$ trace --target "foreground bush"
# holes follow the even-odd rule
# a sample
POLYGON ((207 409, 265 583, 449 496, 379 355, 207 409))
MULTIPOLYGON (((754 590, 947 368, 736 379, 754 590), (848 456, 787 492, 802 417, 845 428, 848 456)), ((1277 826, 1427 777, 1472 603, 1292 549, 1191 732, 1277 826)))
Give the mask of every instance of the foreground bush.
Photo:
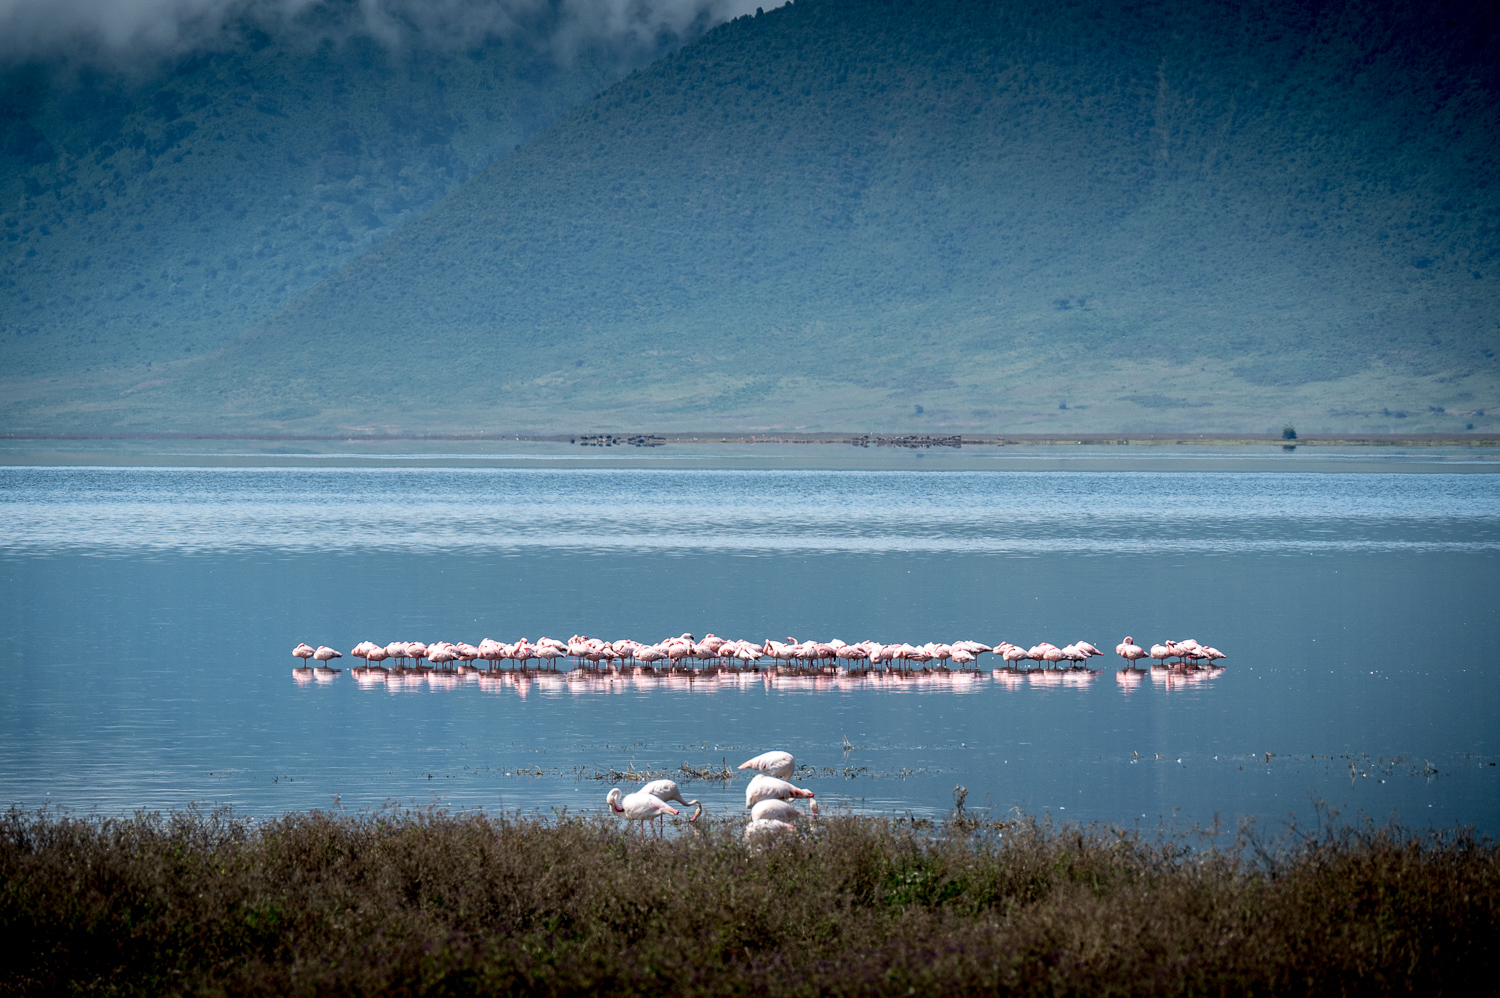
POLYGON ((677 838, 640 842, 617 825, 589 819, 510 819, 437 813, 384 813, 353 818, 310 812, 256 824, 221 811, 89 821, 11 810, 0 822, 0 933, 9 955, 0 967, 0 991, 13 993, 550 994, 924 994, 970 992, 1457 993, 1489 989, 1500 882, 1496 847, 1469 835, 1347 828, 1265 847, 1241 841, 1233 850, 1204 851, 1116 832, 1016 823, 959 822, 929 829, 898 821, 843 817, 823 821, 815 832, 754 853, 739 841, 737 824, 710 822, 677 838))

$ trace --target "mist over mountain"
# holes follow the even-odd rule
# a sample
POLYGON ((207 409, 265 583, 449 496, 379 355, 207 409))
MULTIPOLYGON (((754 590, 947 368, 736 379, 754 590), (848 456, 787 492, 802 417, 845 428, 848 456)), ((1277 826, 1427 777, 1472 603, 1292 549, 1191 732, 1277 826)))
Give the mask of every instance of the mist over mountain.
POLYGON ((426 429, 902 427, 981 431, 1155 429, 1266 430, 1294 418, 1304 430, 1491 430, 1500 400, 1500 339, 1496 17, 1487 5, 1382 3, 869 2, 807 0, 725 24, 576 109, 220 352, 149 373, 131 371, 71 399, 43 384, 10 405, 7 423, 63 426, 426 429))
POLYGON ((352 0, 87 4, 11 1, 0 8, 0 251, 0 343, 8 375, 79 371, 164 361, 209 350, 260 320, 425 209, 451 189, 626 73, 706 30, 726 5, 715 0, 640 3, 522 0, 360 4, 352 0))
POLYGON ((100 66, 123 68, 166 56, 231 51, 239 47, 247 34, 266 33, 280 42, 312 47, 364 35, 392 48, 462 51, 501 38, 552 52, 564 62, 583 47, 600 47, 629 62, 659 49, 663 36, 693 37, 706 26, 751 9, 736 0, 109 0, 0 0, 0 61, 12 63, 59 58, 100 66))

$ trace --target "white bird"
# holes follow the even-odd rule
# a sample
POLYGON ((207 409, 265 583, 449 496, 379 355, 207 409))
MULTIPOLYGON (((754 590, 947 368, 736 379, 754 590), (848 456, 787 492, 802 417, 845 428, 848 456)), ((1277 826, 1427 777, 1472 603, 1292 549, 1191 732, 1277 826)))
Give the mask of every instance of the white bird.
POLYGON ((680 811, 651 794, 639 791, 623 797, 620 788, 614 788, 609 793, 607 801, 613 813, 627 822, 633 821, 640 822, 641 834, 643 839, 645 823, 665 814, 677 815, 680 811))
POLYGON ((660 779, 646 783, 639 792, 649 794, 664 802, 676 801, 686 807, 696 807, 697 811, 687 820, 694 821, 701 815, 702 806, 698 800, 686 800, 681 796, 679 785, 672 779, 660 779))
POLYGON ((795 831, 795 826, 784 821, 773 819, 757 819, 749 822, 745 827, 744 836, 747 842, 753 846, 769 842, 786 833, 795 831))
POLYGON ((746 789, 746 808, 753 808, 758 802, 772 798, 786 800, 797 798, 810 798, 814 796, 814 791, 797 787, 786 781, 762 774, 752 778, 746 789))
POLYGON ((742 770, 747 769, 754 769, 773 777, 784 779, 790 778, 795 773, 795 765, 793 757, 790 753, 783 751, 767 751, 741 764, 738 768, 742 770))
POLYGON ((751 810, 752 820, 772 819, 787 822, 794 822, 807 816, 789 801, 774 798, 759 801, 751 810))

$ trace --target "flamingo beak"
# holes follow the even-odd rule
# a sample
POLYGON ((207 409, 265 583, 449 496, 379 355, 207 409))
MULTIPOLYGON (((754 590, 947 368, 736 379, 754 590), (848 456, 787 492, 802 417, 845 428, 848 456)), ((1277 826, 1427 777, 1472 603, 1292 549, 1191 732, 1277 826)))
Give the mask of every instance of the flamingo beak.
POLYGON ((696 808, 694 814, 689 818, 689 822, 695 822, 702 813, 702 805, 697 801, 691 802, 696 808))

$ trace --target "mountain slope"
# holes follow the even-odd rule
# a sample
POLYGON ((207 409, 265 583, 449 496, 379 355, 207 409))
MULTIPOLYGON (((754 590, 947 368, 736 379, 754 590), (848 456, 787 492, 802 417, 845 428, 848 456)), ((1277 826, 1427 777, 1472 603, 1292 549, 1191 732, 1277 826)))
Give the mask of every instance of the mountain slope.
POLYGON ((178 367, 126 399, 105 390, 77 406, 33 396, 18 417, 72 425, 167 426, 206 414, 213 426, 440 428, 862 426, 1265 429, 1294 414, 1308 429, 1462 429, 1499 404, 1500 209, 1494 15, 1482 5, 1111 3, 803 2, 725 25, 578 109, 218 356, 178 367))
POLYGON ((646 52, 586 48, 564 66, 540 44, 554 28, 545 7, 530 35, 511 40, 490 38, 465 50, 386 44, 360 31, 358 3, 326 0, 274 35, 249 24, 233 34, 223 50, 183 55, 143 71, 80 67, 61 59, 12 67, 0 75, 0 293, 0 345, 7 373, 32 375, 164 362, 212 349, 270 314, 424 210, 450 190, 631 69, 626 57, 649 61, 678 42, 664 37, 646 52))

